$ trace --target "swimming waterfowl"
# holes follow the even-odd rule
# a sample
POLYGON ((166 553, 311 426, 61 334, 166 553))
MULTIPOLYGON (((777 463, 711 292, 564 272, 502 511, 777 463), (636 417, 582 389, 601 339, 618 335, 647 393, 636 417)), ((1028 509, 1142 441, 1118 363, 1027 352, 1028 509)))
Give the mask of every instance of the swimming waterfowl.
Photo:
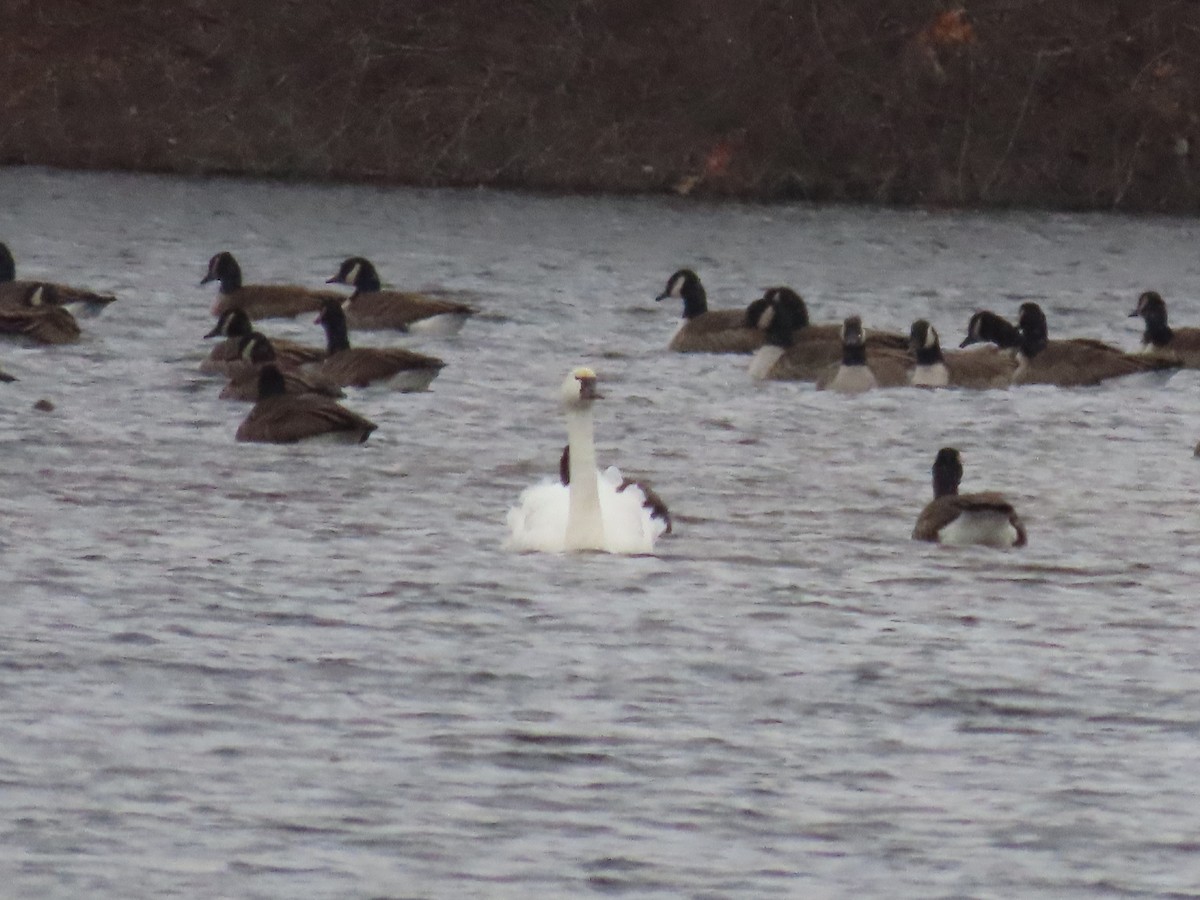
POLYGON ((763 344, 763 334, 760 329, 747 326, 745 309, 708 310, 706 293, 698 276, 691 269, 681 269, 671 275, 663 292, 656 297, 656 301, 673 298, 683 300, 683 320, 668 344, 668 349, 678 352, 752 353, 763 344))
POLYGON ((1009 387, 1016 368, 1015 354, 1010 350, 1003 350, 996 346, 989 346, 967 351, 943 352, 937 330, 926 320, 920 319, 914 322, 910 330, 909 347, 915 363, 910 375, 910 384, 920 387, 961 387, 975 389, 997 389, 1009 387))
POLYGON ((840 327, 835 337, 827 337, 826 328, 819 326, 796 327, 796 321, 807 316, 787 297, 769 292, 757 302, 766 304, 754 319, 758 328, 762 330, 764 343, 752 356, 748 369, 750 376, 756 380, 780 380, 815 381, 838 363, 842 355, 840 327))
POLYGON ((251 402, 259 399, 259 374, 264 366, 271 364, 279 368, 284 378, 286 394, 316 393, 335 398, 343 398, 345 394, 341 387, 317 373, 303 371, 279 359, 274 342, 261 333, 253 331, 239 339, 239 351, 238 358, 229 362, 226 371, 229 381, 219 394, 219 398, 251 402))
MULTIPOLYGON (((241 359, 246 337, 255 332, 249 316, 240 308, 232 308, 221 313, 216 324, 204 337, 209 338, 224 336, 225 340, 213 348, 209 355, 200 365, 200 371, 207 374, 229 374, 230 365, 241 359)), ((305 345, 292 341, 277 338, 270 341, 275 360, 285 367, 294 367, 322 360, 328 354, 324 348, 305 345)))
MULTIPOLYGON (((794 342, 813 340, 841 341, 842 325, 834 323, 815 324, 811 322, 806 303, 798 293, 784 285, 767 289, 762 297, 752 302, 746 309, 746 324, 765 330, 771 325, 772 310, 782 310, 786 312, 793 331, 794 342)), ((885 348, 905 351, 908 347, 908 340, 906 336, 897 333, 872 330, 866 335, 867 348, 885 348)))
POLYGON ((348 285, 354 288, 354 292, 349 298, 345 306, 348 323, 354 330, 396 330, 413 333, 450 335, 459 332, 468 318, 476 314, 476 310, 469 305, 423 293, 382 289, 378 274, 373 264, 364 257, 352 257, 343 261, 338 271, 327 283, 348 285))
POLYGON ((331 291, 314 291, 298 285, 243 285, 241 268, 231 253, 222 251, 211 258, 201 285, 214 281, 219 281, 219 292, 212 308, 212 315, 219 316, 229 309, 240 308, 253 320, 277 317, 289 318, 305 313, 318 311, 324 301, 331 299, 341 301, 343 297, 331 291))
POLYGON ((1178 360, 1181 366, 1192 369, 1200 368, 1200 327, 1172 328, 1168 323, 1167 305, 1157 291, 1146 291, 1139 296, 1135 309, 1130 313, 1130 317, 1142 316, 1145 323, 1142 352, 1164 355, 1178 360))
POLYGON ((24 296, 36 284, 52 284, 54 288, 53 299, 45 301, 57 303, 67 308, 73 315, 84 316, 97 315, 118 299, 114 296, 101 294, 82 288, 51 282, 38 282, 16 279, 15 261, 7 245, 0 241, 0 305, 21 305, 24 296))
POLYGON ((645 495, 636 484, 625 485, 619 471, 612 467, 602 473, 597 470, 594 442, 593 404, 599 397, 596 374, 589 368, 579 367, 571 371, 561 386, 560 399, 566 414, 569 446, 567 484, 561 478, 531 487, 522 492, 518 504, 507 513, 509 532, 508 546, 514 549, 547 552, 594 550, 620 554, 647 554, 652 552, 655 540, 666 531, 666 521, 647 508, 645 495))
MULTIPOLYGON (((746 321, 763 331, 763 346, 755 352, 747 369, 754 379, 816 381, 829 373, 842 357, 842 325, 810 324, 804 301, 791 288, 770 288, 747 308, 746 321)), ((895 349, 902 349, 907 345, 904 338, 886 332, 878 336, 873 332, 865 334, 868 353, 885 351, 884 355, 894 355, 895 349)))
POLYGON ((1021 304, 1018 324, 1022 336, 1017 355, 1017 368, 1013 376, 1013 385, 1036 384, 1050 384, 1062 387, 1091 386, 1112 378, 1175 367, 1179 365, 1177 360, 1162 357, 1128 354, 1101 342, 1089 340, 1049 341, 1045 314, 1037 303, 1028 302, 1021 304))
MULTIPOLYGON (((648 510, 652 518, 660 519, 665 525, 663 534, 671 534, 673 530, 673 524, 670 513, 664 501, 653 489, 643 482, 636 481, 628 478, 622 478, 616 489, 618 493, 635 487, 643 493, 643 507, 648 510)), ((570 445, 565 445, 560 458, 559 472, 560 482, 563 486, 570 486, 570 445)))
POLYGON ((315 321, 324 327, 327 340, 327 357, 311 369, 342 387, 364 387, 378 385, 405 392, 426 390, 446 363, 437 358, 401 348, 350 347, 346 317, 340 301, 326 301, 315 321))
POLYGON ((998 547, 1023 546, 1028 542, 1025 527, 1010 502, 999 493, 991 492, 958 494, 963 471, 960 454, 956 448, 946 447, 939 450, 932 467, 933 499, 921 511, 912 535, 912 539, 954 545, 978 544, 998 547))
POLYGON ((294 394, 287 393, 283 374, 274 364, 267 364, 259 372, 259 398, 237 430, 236 439, 242 442, 291 443, 313 438, 328 437, 343 441, 363 443, 377 427, 373 422, 345 408, 329 397, 314 393, 294 394))
POLYGON ((35 343, 53 345, 78 342, 81 331, 74 317, 60 302, 55 284, 33 282, 28 285, 16 301, 0 305, 0 334, 21 336, 35 343))
POLYGON ((865 331, 859 316, 851 316, 845 320, 842 331, 842 354, 840 363, 817 379, 817 388, 849 394, 858 394, 877 387, 908 386, 912 360, 906 355, 885 348, 868 353, 865 331))

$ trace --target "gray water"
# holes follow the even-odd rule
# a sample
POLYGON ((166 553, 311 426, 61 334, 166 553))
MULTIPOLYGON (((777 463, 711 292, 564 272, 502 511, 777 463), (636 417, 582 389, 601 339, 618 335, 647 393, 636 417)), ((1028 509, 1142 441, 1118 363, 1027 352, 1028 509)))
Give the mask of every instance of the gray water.
MULTIPOLYGON (((771 283, 800 289, 818 321, 860 312, 869 325, 902 329, 923 315, 954 345, 978 307, 1012 316, 1023 298, 1043 303, 1055 334, 1085 334, 1136 347, 1139 321, 1126 318, 1141 289, 1162 291, 1178 324, 1200 324, 1196 220, 1032 213, 972 214, 296 185, 0 169, 0 230, 24 277, 51 277, 119 294, 119 305, 84 324, 86 341, 66 348, 0 348, 0 364, 21 381, 0 387, 4 597, 0 607, 0 896, 48 898, 649 897, 1200 897, 1197 821, 1200 714, 1196 544, 1200 371, 1088 389, 1029 388, 987 393, 886 391, 849 399, 794 384, 751 384, 744 357, 667 354, 679 309, 651 301, 677 266, 697 268, 715 306, 742 305, 771 283), (247 407, 216 399, 220 384, 197 374, 213 293, 198 286, 210 254, 230 248, 250 281, 324 282, 344 255, 368 255, 392 284, 470 291, 483 311, 456 337, 406 342, 449 363, 428 394, 351 396, 346 402, 381 426, 366 447, 236 445, 232 436, 247 407), (673 509, 678 530, 650 558, 522 556, 504 550, 504 515, 523 487, 554 473, 565 430, 554 398, 563 375, 580 362, 597 368, 607 399, 596 406, 599 457, 653 483, 673 509), (950 443, 963 451, 966 489, 1003 489, 1026 518, 1031 540, 1025 551, 953 550, 909 541, 937 448, 950 443)), ((318 343, 320 328, 302 319, 265 330, 318 343)))

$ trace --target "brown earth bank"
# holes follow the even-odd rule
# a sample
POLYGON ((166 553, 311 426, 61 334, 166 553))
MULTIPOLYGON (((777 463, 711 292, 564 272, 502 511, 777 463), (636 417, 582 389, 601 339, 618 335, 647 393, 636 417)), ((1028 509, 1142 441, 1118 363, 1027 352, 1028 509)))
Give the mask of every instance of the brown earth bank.
POLYGON ((418 185, 488 185, 564 191, 661 192, 762 199, 1193 212, 1200 208, 1197 173, 1200 103, 1200 3, 1193 0, 982 0, 963 7, 924 0, 440 0, 263 0, 0 0, 0 162, 73 167, 373 180, 418 185))

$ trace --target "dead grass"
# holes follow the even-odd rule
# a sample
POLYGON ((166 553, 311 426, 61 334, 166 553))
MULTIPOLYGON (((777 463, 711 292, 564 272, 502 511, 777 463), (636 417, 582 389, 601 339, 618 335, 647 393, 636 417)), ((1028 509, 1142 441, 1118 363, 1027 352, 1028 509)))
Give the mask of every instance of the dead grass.
POLYGON ((961 15, 952 4, 903 0, 748 0, 740 5, 713 0, 518 0, 504 5, 482 0, 345 0, 337 4, 281 0, 268 5, 202 0, 165 4, 143 0, 0 0, 0 28, 7 41, 0 63, 0 161, 72 166, 366 179, 427 185, 486 184, 577 191, 665 191, 675 189, 725 196, 965 205, 1010 205, 1192 211, 1200 200, 1193 174, 1200 95, 1200 6, 1189 0, 979 0, 961 15))

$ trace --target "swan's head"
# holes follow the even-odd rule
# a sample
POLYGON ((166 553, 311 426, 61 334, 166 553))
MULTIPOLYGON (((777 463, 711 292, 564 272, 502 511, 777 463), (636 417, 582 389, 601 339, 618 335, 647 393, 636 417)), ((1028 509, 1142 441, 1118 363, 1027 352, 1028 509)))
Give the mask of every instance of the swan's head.
POLYGON ((561 398, 564 406, 568 409, 587 409, 593 401, 602 397, 597 388, 597 377, 592 369, 585 367, 577 367, 570 372, 561 387, 561 398))

